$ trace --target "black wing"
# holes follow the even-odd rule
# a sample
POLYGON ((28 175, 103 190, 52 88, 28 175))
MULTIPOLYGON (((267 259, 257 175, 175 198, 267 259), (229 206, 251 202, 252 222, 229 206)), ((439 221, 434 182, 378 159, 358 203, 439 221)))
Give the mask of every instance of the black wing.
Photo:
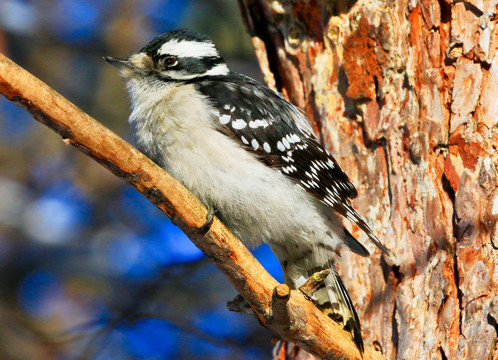
POLYGON ((199 90, 211 101, 219 121, 220 131, 234 139, 268 165, 276 167, 284 174, 321 201, 360 227, 381 250, 388 251, 374 235, 369 227, 351 206, 348 200, 357 197, 357 192, 354 186, 330 153, 320 145, 307 119, 301 110, 288 102, 278 94, 252 79, 235 73, 230 73, 227 77, 223 77, 218 80, 206 80, 195 83, 199 90))

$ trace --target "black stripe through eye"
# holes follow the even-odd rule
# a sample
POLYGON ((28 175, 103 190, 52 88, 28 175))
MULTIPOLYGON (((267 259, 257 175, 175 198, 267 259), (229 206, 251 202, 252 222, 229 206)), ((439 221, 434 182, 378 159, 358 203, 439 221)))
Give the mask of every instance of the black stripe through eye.
POLYGON ((201 74, 211 69, 218 64, 223 63, 223 59, 220 57, 203 57, 199 58, 189 57, 185 57, 180 59, 179 58, 179 63, 177 68, 180 70, 184 70, 189 73, 194 74, 201 74))

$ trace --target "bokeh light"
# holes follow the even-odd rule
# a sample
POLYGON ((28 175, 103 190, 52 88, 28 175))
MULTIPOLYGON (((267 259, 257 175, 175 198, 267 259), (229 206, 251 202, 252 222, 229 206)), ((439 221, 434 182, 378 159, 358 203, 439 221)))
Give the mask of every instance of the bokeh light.
MULTIPOLYGON (((74 359, 85 358, 94 360, 147 359, 258 359, 269 356, 271 351, 270 334, 249 316, 227 312, 226 303, 237 294, 224 277, 168 218, 141 195, 102 167, 61 141, 60 137, 38 123, 24 109, 0 97, 0 357, 11 360, 74 359)), ((186 27, 210 35, 218 44, 229 65, 261 80, 249 37, 245 32, 236 2, 229 0, 140 0, 134 1, 84 0, 2 0, 0 4, 0 51, 28 70, 124 138, 131 139, 126 122, 129 112, 129 103, 116 70, 101 60, 103 55, 126 56, 160 33, 168 30, 186 27)), ((253 252, 273 276, 282 279, 280 266, 266 245, 253 252)))
POLYGON ((131 325, 122 328, 126 345, 129 350, 130 354, 139 359, 172 359, 176 357, 178 334, 177 329, 169 324, 165 320, 153 319, 142 319, 131 325))
POLYGON ((75 43, 87 43, 96 40, 100 31, 102 30, 103 22, 101 15, 108 1, 98 0, 89 1, 87 0, 58 0, 52 2, 47 11, 47 15, 49 22, 51 34, 64 41, 75 43))
POLYGON ((27 207, 23 217, 24 228, 29 236, 41 242, 53 244, 71 240, 77 237, 91 221, 91 206, 88 199, 84 195, 75 185, 68 181, 63 180, 55 182, 46 188, 40 196, 27 207))
POLYGON ((21 139, 31 127, 33 123, 33 120, 30 114, 21 108, 3 97, 0 97, 0 136, 2 140, 7 143, 12 143, 21 139))

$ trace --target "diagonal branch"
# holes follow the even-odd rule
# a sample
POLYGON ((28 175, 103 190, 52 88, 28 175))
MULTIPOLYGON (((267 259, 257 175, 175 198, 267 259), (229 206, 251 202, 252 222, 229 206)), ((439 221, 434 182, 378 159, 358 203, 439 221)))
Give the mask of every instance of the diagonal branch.
MULTIPOLYGON (((298 291, 291 291, 289 297, 284 300, 274 301, 274 288, 279 284, 266 271, 237 238, 215 217, 209 229, 205 234, 195 230, 205 224, 208 211, 199 200, 177 181, 149 159, 114 133, 92 118, 41 81, 4 56, 0 54, 0 92, 10 100, 23 107, 32 114, 34 118, 61 135, 65 143, 71 144, 98 162, 138 191, 170 217, 224 274, 253 309, 261 324, 270 330, 276 337, 295 342, 301 347, 325 359, 361 359, 360 354, 346 332, 342 330, 338 324, 328 318, 298 291)), ((362 359, 382 359, 381 355, 368 346, 362 359)))

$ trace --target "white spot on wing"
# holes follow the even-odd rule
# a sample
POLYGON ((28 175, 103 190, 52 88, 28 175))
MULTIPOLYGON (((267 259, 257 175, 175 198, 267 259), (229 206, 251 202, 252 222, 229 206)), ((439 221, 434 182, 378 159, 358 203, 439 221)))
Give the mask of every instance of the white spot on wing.
POLYGON ((269 144, 267 143, 269 142, 264 142, 263 145, 263 149, 268 153, 270 153, 271 152, 271 148, 269 144))
POLYGON ((328 198, 327 197, 323 199, 323 203, 324 202, 329 205, 333 207, 334 205, 333 201, 332 201, 328 198))
POLYGON ((301 182, 306 188, 310 189, 312 187, 307 183, 309 182, 302 181, 301 182))
POLYGON ((252 147, 256 150, 259 148, 259 144, 257 140, 255 139, 254 138, 251 142, 252 147))
POLYGON ((281 152, 285 151, 285 147, 280 140, 279 142, 278 140, 277 144, 277 148, 281 151, 283 151, 281 152))
POLYGON ((293 142, 300 142, 301 138, 300 140, 300 137, 295 134, 292 134, 292 138, 293 142))
POLYGON ((229 123, 231 118, 230 115, 225 114, 221 116, 220 116, 219 120, 221 124, 225 125, 229 123))
POLYGON ((263 120, 257 119, 249 122, 249 127, 252 128, 264 127, 264 128, 268 126, 269 124, 267 120, 263 120))
POLYGON ((247 125, 246 121, 245 121, 241 119, 236 119, 238 120, 232 121, 232 128, 236 130, 240 130, 246 127, 247 125))
POLYGON ((315 188, 319 188, 319 184, 317 183, 313 180, 312 180, 308 182, 311 184, 310 185, 315 188))
POLYGON ((244 144, 249 145, 249 141, 243 136, 241 136, 241 139, 244 144))

